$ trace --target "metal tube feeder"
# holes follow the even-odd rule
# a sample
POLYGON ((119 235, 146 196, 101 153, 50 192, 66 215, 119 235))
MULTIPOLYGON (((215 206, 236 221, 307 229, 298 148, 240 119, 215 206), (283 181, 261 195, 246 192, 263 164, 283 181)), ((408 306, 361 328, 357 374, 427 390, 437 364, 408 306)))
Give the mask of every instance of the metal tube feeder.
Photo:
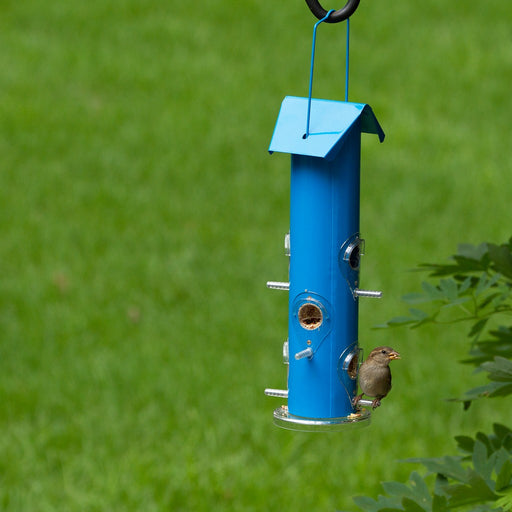
POLYGON ((336 430, 369 422, 370 411, 353 407, 352 402, 357 392, 357 376, 359 364, 358 329, 358 297, 380 297, 381 292, 359 289, 360 258, 364 251, 364 241, 359 234, 361 133, 377 134, 382 143, 384 134, 370 106, 365 104, 287 96, 283 100, 268 152, 291 153, 290 232, 285 243, 290 260, 288 282, 267 282, 269 288, 289 291, 288 336, 283 354, 288 366, 288 390, 266 390, 267 395, 287 398, 287 405, 274 410, 274 421, 278 426, 295 430, 336 430), (304 129, 304 120, 308 117, 308 133, 304 129))

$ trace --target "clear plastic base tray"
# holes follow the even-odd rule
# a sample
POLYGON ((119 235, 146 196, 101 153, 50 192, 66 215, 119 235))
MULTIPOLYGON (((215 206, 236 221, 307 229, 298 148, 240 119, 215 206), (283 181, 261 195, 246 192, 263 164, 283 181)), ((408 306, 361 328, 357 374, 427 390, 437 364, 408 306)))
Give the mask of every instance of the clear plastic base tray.
POLYGON ((333 418, 307 418, 296 416, 289 414, 287 406, 284 405, 274 410, 274 424, 279 427, 290 430, 312 432, 331 432, 364 427, 370 425, 371 412, 365 409, 361 409, 345 417, 333 418))

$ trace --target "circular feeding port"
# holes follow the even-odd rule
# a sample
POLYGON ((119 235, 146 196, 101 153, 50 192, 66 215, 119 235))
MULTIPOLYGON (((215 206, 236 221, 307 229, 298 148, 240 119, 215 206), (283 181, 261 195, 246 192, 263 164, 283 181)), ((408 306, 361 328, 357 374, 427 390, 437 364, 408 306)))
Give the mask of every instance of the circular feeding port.
POLYGON ((359 359, 357 351, 356 353, 351 353, 351 357, 347 367, 347 372, 349 376, 352 380, 356 379, 358 370, 358 361, 359 359))
POLYGON ((359 269, 360 261, 360 249, 359 245, 354 245, 351 250, 349 256, 349 264, 352 269, 355 270, 359 269))
POLYGON ((308 330, 312 330, 316 329, 320 327, 323 321, 323 317, 321 309, 317 305, 310 303, 306 303, 301 306, 298 311, 298 317, 300 325, 304 328, 308 330))

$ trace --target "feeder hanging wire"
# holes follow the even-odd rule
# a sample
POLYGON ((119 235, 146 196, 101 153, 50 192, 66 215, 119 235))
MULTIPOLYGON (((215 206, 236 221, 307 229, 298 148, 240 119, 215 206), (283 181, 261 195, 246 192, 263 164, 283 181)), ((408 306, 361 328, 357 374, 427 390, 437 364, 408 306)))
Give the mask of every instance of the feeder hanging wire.
MULTIPOLYGON (((322 22, 326 22, 334 11, 332 8, 323 18, 316 22, 313 29, 312 48, 311 55, 310 72, 308 100, 306 126, 306 130, 303 138, 306 139, 310 136, 310 127, 311 107, 313 80, 314 66, 316 42, 316 36, 317 28, 322 22)), ((349 18, 346 18, 347 25, 346 32, 346 58, 345 81, 345 101, 348 102, 349 76, 349 56, 350 44, 349 46, 350 38, 350 22, 349 18)))

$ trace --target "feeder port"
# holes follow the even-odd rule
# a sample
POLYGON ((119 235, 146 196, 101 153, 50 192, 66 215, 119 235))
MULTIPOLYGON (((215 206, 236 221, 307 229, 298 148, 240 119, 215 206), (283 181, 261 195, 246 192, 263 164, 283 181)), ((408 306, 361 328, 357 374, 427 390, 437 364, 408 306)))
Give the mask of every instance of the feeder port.
POLYGON ((343 363, 343 369, 347 371, 348 376, 354 381, 357 377, 359 362, 359 350, 355 350, 357 351, 352 352, 348 355, 343 363))
POLYGON ((348 262, 349 265, 352 270, 359 270, 360 266, 360 260, 362 255, 364 255, 364 240, 356 236, 354 240, 349 244, 344 253, 343 259, 348 262))
POLYGON ((318 328, 322 325, 323 321, 323 315, 321 309, 317 305, 310 303, 305 303, 299 308, 298 313, 298 317, 300 325, 305 329, 309 330, 313 330, 318 328))

